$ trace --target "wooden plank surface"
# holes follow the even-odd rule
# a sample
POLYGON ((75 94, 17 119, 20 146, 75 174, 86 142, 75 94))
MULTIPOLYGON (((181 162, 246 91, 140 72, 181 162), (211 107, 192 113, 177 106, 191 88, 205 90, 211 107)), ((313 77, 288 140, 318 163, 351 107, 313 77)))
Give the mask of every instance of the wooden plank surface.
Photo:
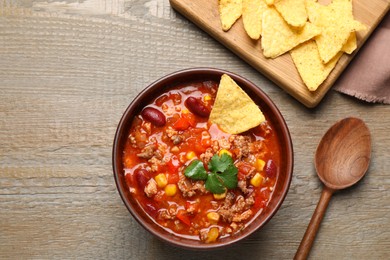
POLYGON ((103 1, 99 0, 73 1, 23 1, 7 0, 0 3, 0 259, 279 259, 292 259, 320 196, 321 185, 316 176, 313 165, 313 156, 319 140, 332 123, 347 116, 358 116, 366 122, 372 133, 372 161, 368 174, 357 186, 337 194, 333 197, 310 255, 312 259, 388 259, 390 254, 390 213, 389 150, 390 106, 367 104, 331 90, 316 109, 308 109, 236 56, 171 8, 168 0, 103 1), (117 192, 112 174, 111 153, 115 129, 124 110, 140 90, 163 75, 185 68, 206 66, 221 68, 240 74, 255 83, 265 91, 280 109, 288 124, 293 140, 295 155, 294 175, 289 193, 279 212, 264 228, 244 241, 224 250, 209 252, 194 252, 168 246, 150 235, 129 215, 117 192))
MULTIPOLYGON (((289 52, 275 59, 268 59, 262 54, 260 40, 256 41, 249 38, 245 32, 241 18, 236 22, 228 32, 224 32, 221 27, 218 9, 218 1, 202 0, 170 0, 173 7, 178 11, 232 51, 298 100, 308 107, 315 107, 322 99, 355 55, 344 54, 341 58, 335 68, 321 86, 314 92, 309 91, 302 81, 289 54, 289 52)), ((369 27, 366 31, 357 32, 357 39, 358 49, 354 52, 355 54, 371 34, 390 8, 390 0, 374 0, 370 1, 360 0, 353 0, 353 6, 355 19, 362 22, 369 27)), ((331 2, 328 0, 318 1, 325 4, 331 2)))

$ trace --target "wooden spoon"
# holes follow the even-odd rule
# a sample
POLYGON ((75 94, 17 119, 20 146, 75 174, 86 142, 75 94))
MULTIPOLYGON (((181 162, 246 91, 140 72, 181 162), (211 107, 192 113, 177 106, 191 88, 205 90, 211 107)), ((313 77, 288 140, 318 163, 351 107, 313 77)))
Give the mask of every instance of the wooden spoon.
POLYGON ((320 199, 299 247, 294 259, 306 259, 309 253, 323 217, 331 197, 334 192, 351 186, 358 182, 365 174, 369 165, 371 154, 371 139, 369 130, 362 120, 355 118, 345 118, 332 126, 326 133, 317 147, 315 158, 315 165, 317 173, 324 186, 320 199))

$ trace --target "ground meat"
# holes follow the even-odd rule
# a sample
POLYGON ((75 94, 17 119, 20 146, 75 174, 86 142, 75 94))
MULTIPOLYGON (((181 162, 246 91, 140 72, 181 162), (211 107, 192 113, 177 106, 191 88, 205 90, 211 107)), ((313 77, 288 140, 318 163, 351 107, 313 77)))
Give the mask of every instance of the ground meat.
POLYGON ((232 193, 228 193, 223 204, 219 210, 217 211, 221 216, 223 221, 230 223, 233 222, 240 222, 246 219, 251 216, 252 212, 251 210, 249 213, 249 208, 254 204, 254 200, 253 195, 250 196, 246 198, 245 199, 243 195, 238 195, 234 202, 234 194, 232 193))
POLYGON ((159 211, 159 217, 163 219, 170 220, 175 218, 176 216, 171 214, 167 209, 162 209, 164 210, 159 211))
POLYGON ((233 219, 231 220, 234 222, 241 222, 249 218, 252 214, 252 210, 250 209, 247 210, 243 212, 244 213, 234 215, 233 219))
POLYGON ((147 161, 151 164, 150 168, 151 166, 150 170, 153 172, 157 172, 158 171, 160 166, 166 164, 166 160, 162 159, 158 159, 157 157, 153 157, 147 161))
POLYGON ((178 187, 179 189, 182 193, 184 197, 193 197, 191 196, 195 195, 195 191, 194 191, 191 189, 192 187, 191 181, 185 177, 182 177, 178 182, 178 187))
POLYGON ((246 204, 245 205, 245 200, 243 196, 239 195, 236 200, 232 207, 230 208, 234 211, 232 212, 241 212, 244 208, 246 204))
POLYGON ((220 145, 219 147, 219 142, 216 140, 215 139, 212 143, 212 146, 211 147, 213 152, 216 153, 219 151, 220 145))
POLYGON ((179 134, 179 132, 170 127, 168 127, 165 133, 168 138, 168 139, 172 141, 174 145, 177 145, 184 141, 184 139, 185 139, 183 135, 179 134))
POLYGON ((173 135, 179 134, 178 133, 178 131, 174 130, 172 127, 168 127, 166 130, 166 132, 165 132, 170 139, 173 135))
POLYGON ((173 144, 177 145, 181 143, 184 139, 185 138, 181 135, 173 135, 171 138, 171 139, 173 143, 173 144))
POLYGON ((162 150, 158 149, 154 152, 154 157, 155 155, 156 159, 162 160, 164 155, 164 152, 162 150))
POLYGON ((201 241, 206 241, 208 237, 208 231, 207 229, 204 229, 200 230, 199 236, 201 241))
POLYGON ((195 183, 194 181, 193 189, 196 191, 201 192, 199 193, 204 194, 208 193, 208 191, 205 187, 205 185, 204 181, 196 181, 195 183))
POLYGON ((227 139, 223 138, 219 140, 218 141, 219 146, 221 149, 225 149, 229 150, 231 148, 231 144, 227 139))
POLYGON ((254 205, 255 201, 254 196, 254 194, 251 194, 250 196, 245 199, 246 206, 244 207, 248 209, 249 208, 254 205))
POLYGON ((144 189, 144 191, 147 196, 147 197, 151 197, 155 195, 156 193, 157 195, 157 184, 154 179, 150 179, 147 183, 144 189))
POLYGON ((225 200, 223 206, 228 207, 230 207, 234 203, 236 196, 233 192, 228 192, 225 198, 225 200))
POLYGON ((244 194, 247 194, 251 191, 248 188, 248 181, 245 179, 241 180, 239 180, 237 186, 244 194))
POLYGON ((212 149, 211 148, 207 148, 205 152, 201 154, 199 158, 203 161, 203 163, 207 165, 212 157, 213 157, 214 154, 212 149))
POLYGON ((247 136, 234 136, 232 143, 232 149, 235 153, 237 158, 241 159, 243 157, 247 157, 249 154, 249 145, 251 142, 250 138, 247 136))
POLYGON ((189 179, 184 176, 182 176, 180 180, 178 182, 178 187, 179 189, 182 193, 184 197, 191 197, 195 195, 198 191, 200 194, 204 194, 208 193, 208 189, 207 191, 204 184, 204 181, 193 181, 189 179))
POLYGON ((145 147, 141 150, 141 153, 138 153, 137 156, 142 158, 149 159, 153 157, 154 153, 157 148, 155 145, 149 145, 145 147))
POLYGON ((222 218, 222 219, 224 222, 228 222, 228 223, 232 222, 232 221, 234 214, 231 209, 220 208, 217 212, 219 213, 222 218))

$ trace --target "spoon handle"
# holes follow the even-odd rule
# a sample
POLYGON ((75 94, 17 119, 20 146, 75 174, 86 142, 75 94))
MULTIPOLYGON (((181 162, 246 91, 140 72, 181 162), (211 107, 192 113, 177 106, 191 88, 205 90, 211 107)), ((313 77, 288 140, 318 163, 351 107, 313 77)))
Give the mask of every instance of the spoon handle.
POLYGON ((309 253, 316 235, 328 205, 332 195, 334 191, 331 189, 325 186, 322 192, 320 199, 314 212, 310 222, 294 258, 295 260, 299 260, 306 259, 309 253))

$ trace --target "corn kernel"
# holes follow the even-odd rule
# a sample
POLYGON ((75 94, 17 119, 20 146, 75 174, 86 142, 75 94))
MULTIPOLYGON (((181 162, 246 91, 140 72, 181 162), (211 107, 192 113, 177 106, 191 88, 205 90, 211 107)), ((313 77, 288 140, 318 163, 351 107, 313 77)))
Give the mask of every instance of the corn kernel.
POLYGON ((229 151, 225 149, 221 149, 219 152, 219 156, 223 155, 221 154, 226 154, 230 156, 232 156, 232 153, 229 151))
POLYGON ((207 94, 206 94, 203 99, 205 100, 203 101, 210 101, 211 100, 211 96, 207 94))
POLYGON ((227 193, 227 191, 223 192, 225 193, 219 194, 213 194, 214 199, 219 200, 221 200, 225 198, 227 193))
POLYGON ((186 158, 189 160, 193 159, 196 155, 195 152, 191 151, 186 154, 186 158))
POLYGON ((168 181, 165 174, 161 173, 155 176, 155 180, 157 184, 158 187, 160 188, 164 188, 168 183, 168 181))
POLYGON ((207 217, 209 220, 211 224, 217 224, 220 218, 220 215, 216 212, 209 212, 207 215, 207 217))
POLYGON ((176 194, 177 190, 177 188, 175 184, 169 184, 165 186, 165 192, 167 196, 174 196, 176 194))
POLYGON ((188 114, 189 112, 189 110, 187 109, 183 109, 182 112, 182 114, 188 114))
POLYGON ((219 229, 217 227, 214 227, 210 228, 210 229, 208 233, 207 238, 205 242, 208 243, 215 242, 217 239, 219 235, 219 229))
POLYGON ((263 178, 264 180, 263 176, 262 176, 258 173, 257 173, 251 178, 250 183, 255 187, 259 187, 263 182, 263 178))
POLYGON ((264 161, 261 159, 256 159, 255 163, 254 167, 255 165, 256 170, 260 172, 263 171, 265 165, 265 161, 264 161))

